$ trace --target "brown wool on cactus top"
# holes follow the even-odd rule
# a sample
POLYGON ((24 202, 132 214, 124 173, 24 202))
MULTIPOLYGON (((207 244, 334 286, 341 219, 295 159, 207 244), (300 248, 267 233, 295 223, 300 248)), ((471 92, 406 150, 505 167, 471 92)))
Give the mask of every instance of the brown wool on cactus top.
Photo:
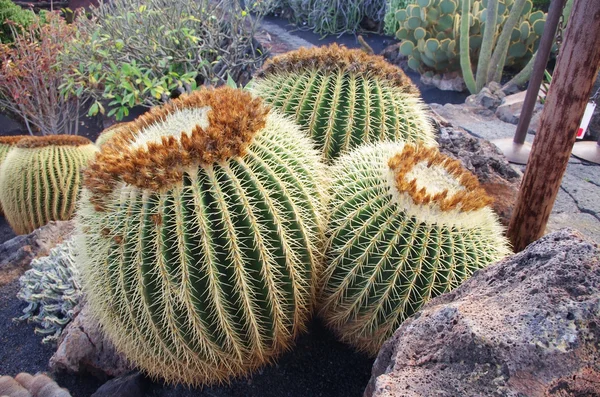
POLYGON ((184 169, 194 166, 209 165, 243 155, 257 132, 266 125, 266 117, 270 109, 264 105, 261 99, 253 97, 250 93, 228 87, 221 87, 216 89, 203 89, 181 97, 161 107, 153 109, 127 126, 127 134, 121 133, 111 139, 111 144, 104 147, 85 173, 85 184, 92 193, 92 201, 99 207, 102 197, 111 191, 117 182, 121 181, 140 188, 158 191, 172 186, 182 180, 184 169), (174 136, 163 136, 159 142, 149 142, 143 147, 132 147, 137 133, 157 123, 164 122, 165 118, 181 110, 208 107, 208 127, 205 129, 198 125, 188 134, 183 133, 179 139, 174 136))
POLYGON ((359 49, 349 49, 345 47, 335 44, 328 46, 303 48, 280 55, 268 60, 257 74, 258 77, 265 77, 270 74, 281 72, 297 72, 318 69, 325 72, 334 71, 345 71, 359 75, 376 76, 391 82, 398 88, 403 88, 404 92, 419 95, 419 90, 405 74, 401 69, 387 62, 382 56, 370 55, 359 49))
POLYGON ((16 146, 19 148, 39 148, 51 146, 80 146, 92 144, 90 140, 84 137, 75 135, 50 135, 46 136, 28 136, 18 141, 16 146))
POLYGON ((0 136, 0 145, 5 145, 12 146, 17 144, 20 140, 32 137, 29 135, 17 135, 15 136, 0 136))
POLYGON ((462 167, 460 162, 440 153, 437 148, 430 148, 406 144, 401 152, 389 159, 388 165, 395 175, 395 184, 399 192, 408 194, 416 205, 426 205, 432 203, 437 203, 442 211, 449 211, 457 208, 464 212, 474 211, 489 205, 493 200, 480 185, 477 177, 462 167), (434 194, 429 193, 425 187, 418 188, 416 179, 407 179, 406 177, 416 165, 426 161, 427 168, 438 166, 441 167, 461 185, 463 189, 453 193, 446 189, 434 194))

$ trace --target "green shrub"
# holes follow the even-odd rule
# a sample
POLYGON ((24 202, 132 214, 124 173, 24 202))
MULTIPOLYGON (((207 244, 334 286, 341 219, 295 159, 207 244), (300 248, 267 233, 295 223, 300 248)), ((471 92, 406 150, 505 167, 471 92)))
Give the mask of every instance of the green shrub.
POLYGON ((66 58, 78 60, 78 66, 71 71, 68 84, 63 87, 64 91, 89 92, 95 100, 90 109, 90 115, 106 112, 103 103, 108 102, 108 115, 121 119, 129 113, 129 109, 138 105, 149 107, 162 103, 174 94, 195 89, 201 84, 217 84, 225 82, 229 74, 235 81, 242 81, 261 65, 266 55, 261 51, 253 37, 256 27, 256 20, 251 19, 247 12, 231 1, 191 0, 117 0, 106 2, 101 0, 100 5, 91 9, 91 20, 82 14, 75 20, 79 28, 74 45, 66 54, 66 58))
POLYGON ((13 32, 14 34, 13 28, 11 28, 11 23, 15 24, 14 28, 18 30, 21 27, 26 28, 35 20, 35 15, 31 10, 26 10, 15 4, 10 0, 0 0, 0 43, 8 43, 13 41, 14 37, 13 32))
POLYGON ((31 263, 31 268, 19 279, 20 289, 17 297, 29 304, 23 311, 24 315, 19 318, 20 321, 28 320, 39 325, 34 331, 39 334, 48 335, 41 341, 45 343, 57 340, 65 326, 72 320, 73 310, 80 300, 82 295, 78 269, 75 263, 73 238, 71 238, 53 248, 48 256, 34 259, 31 263))

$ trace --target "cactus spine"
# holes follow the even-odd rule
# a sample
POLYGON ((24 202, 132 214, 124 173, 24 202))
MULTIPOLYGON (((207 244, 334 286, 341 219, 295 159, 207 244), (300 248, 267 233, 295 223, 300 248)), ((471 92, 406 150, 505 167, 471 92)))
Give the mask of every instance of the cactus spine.
POLYGON ((293 117, 300 125, 307 128, 326 161, 332 161, 341 153, 366 142, 375 142, 386 139, 396 139, 412 142, 421 141, 427 145, 436 145, 434 133, 417 89, 400 69, 385 62, 382 57, 369 55, 359 50, 351 50, 335 45, 328 47, 301 49, 274 58, 267 62, 249 89, 260 96, 276 108, 293 117))
POLYGON ((340 158, 332 168, 330 215, 327 231, 328 243, 326 250, 327 265, 324 273, 320 298, 322 315, 343 341, 371 354, 376 354, 383 343, 405 319, 412 315, 428 300, 457 286, 470 276, 474 271, 500 259, 510 252, 496 216, 487 205, 489 200, 476 178, 461 167, 459 162, 442 155, 434 148, 426 148, 400 143, 381 143, 376 145, 367 145, 340 158))
POLYGON ((178 99, 139 118, 128 129, 128 133, 116 135, 103 149, 87 172, 78 218, 84 288, 98 320, 117 348, 149 375, 187 384, 210 384, 243 375, 268 362, 291 345, 295 336, 304 329, 316 291, 315 279, 319 262, 319 246, 323 232, 321 164, 310 140, 291 121, 266 107, 248 92, 223 87, 215 90, 204 89, 178 99))
POLYGON ((7 220, 16 234, 27 234, 53 220, 69 220, 74 213, 76 202, 80 188, 81 172, 97 151, 96 147, 86 138, 68 135, 22 138, 7 155, 0 168, 0 200, 7 220))
MULTIPOLYGON (((20 140, 24 138, 28 138, 31 136, 25 135, 20 135, 16 136, 6 136, 0 137, 0 168, 2 164, 8 153, 18 142, 20 140)), ((2 207, 0 201, 0 215, 4 214, 3 213, 2 207)))

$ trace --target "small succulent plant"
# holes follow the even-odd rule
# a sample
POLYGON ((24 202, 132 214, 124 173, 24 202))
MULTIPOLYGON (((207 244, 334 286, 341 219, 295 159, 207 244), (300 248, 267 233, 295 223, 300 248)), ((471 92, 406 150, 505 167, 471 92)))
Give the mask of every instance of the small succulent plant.
POLYGON ((84 137, 68 135, 52 135, 41 137, 33 136, 21 139, 17 143, 9 152, 0 166, 0 202, 7 220, 16 234, 27 234, 53 220, 69 220, 74 213, 76 202, 80 188, 81 172, 97 151, 93 143, 84 137))
POLYGON ((374 355, 402 322, 416 312, 428 300, 456 287, 472 275, 474 271, 502 258, 510 252, 496 215, 488 206, 490 199, 479 185, 477 178, 464 169, 459 162, 441 154, 436 149, 400 143, 381 143, 374 145, 366 145, 340 158, 332 168, 330 211, 327 232, 326 264, 320 297, 321 315, 343 341, 374 355))
POLYGON ((308 130, 327 162, 331 162, 341 154, 363 143, 392 139, 413 142, 420 141, 427 145, 436 145, 434 133, 418 90, 400 69, 388 63, 380 56, 369 55, 361 50, 350 50, 342 46, 334 45, 327 47, 300 49, 268 60, 250 87, 251 91, 263 97, 266 102, 290 116, 308 130))
POLYGON ((17 297, 29 304, 23 311, 23 316, 19 317, 19 321, 31 321, 41 326, 35 329, 37 334, 47 335, 41 342, 46 343, 55 341, 59 338, 65 326, 72 320, 73 310, 80 300, 82 295, 79 272, 75 263, 74 246, 72 238, 54 247, 48 256, 34 259, 31 263, 31 268, 19 279, 20 289, 17 297))
POLYGON ((267 363, 291 346, 295 336, 304 329, 316 294, 316 280, 321 258, 319 252, 323 230, 323 169, 312 143, 290 120, 265 106, 262 100, 245 91, 222 87, 217 89, 204 89, 182 97, 137 119, 125 131, 114 136, 86 172, 85 185, 78 214, 78 243, 82 257, 82 272, 87 298, 105 332, 119 350, 150 376, 163 378, 167 381, 195 385, 222 382, 234 376, 242 376, 267 363))

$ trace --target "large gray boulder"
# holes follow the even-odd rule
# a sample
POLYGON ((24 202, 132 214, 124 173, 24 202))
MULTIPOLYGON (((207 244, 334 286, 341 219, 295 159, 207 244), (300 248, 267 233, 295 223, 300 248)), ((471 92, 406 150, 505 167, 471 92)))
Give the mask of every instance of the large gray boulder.
POLYGON ((383 346, 372 369, 372 377, 365 392, 364 397, 494 396, 498 397, 539 396, 600 396, 600 251, 597 245, 570 228, 544 236, 524 251, 479 271, 462 286, 431 301, 417 315, 406 321, 383 346))

